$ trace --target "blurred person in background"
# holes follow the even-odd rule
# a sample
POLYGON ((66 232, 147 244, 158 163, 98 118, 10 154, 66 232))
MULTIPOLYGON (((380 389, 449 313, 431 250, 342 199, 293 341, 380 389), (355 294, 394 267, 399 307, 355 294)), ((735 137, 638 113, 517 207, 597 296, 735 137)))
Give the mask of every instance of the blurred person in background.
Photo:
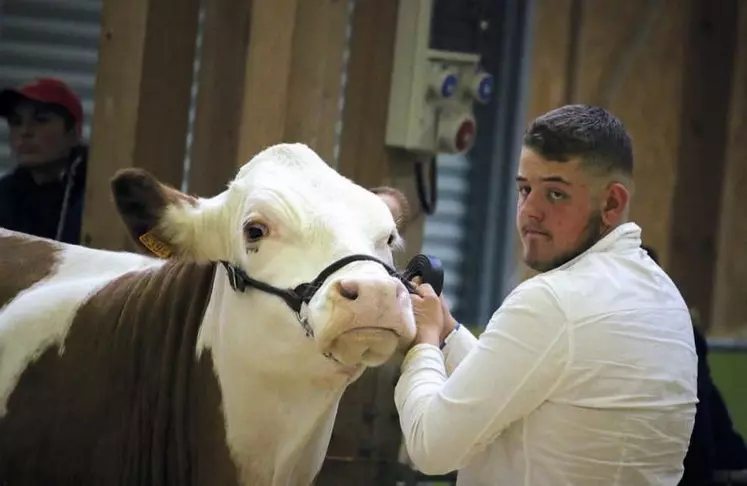
POLYGON ((0 115, 7 120, 11 150, 15 163, 14 168, 0 179, 0 227, 73 244, 79 244, 85 189, 88 150, 82 141, 83 108, 80 98, 62 81, 50 78, 41 78, 15 88, 6 88, 0 92, 0 115))
MULTIPOLYGON (((688 451, 684 461, 684 475, 678 486, 704 486, 712 484, 716 471, 728 471, 747 470, 747 447, 743 439, 734 428, 728 410, 718 389, 712 379, 708 362, 708 345, 695 319, 693 319, 693 328, 695 344, 698 357, 698 400, 694 426, 688 451)), ((643 245, 641 246, 658 266, 659 261, 657 252, 651 246, 643 245)))

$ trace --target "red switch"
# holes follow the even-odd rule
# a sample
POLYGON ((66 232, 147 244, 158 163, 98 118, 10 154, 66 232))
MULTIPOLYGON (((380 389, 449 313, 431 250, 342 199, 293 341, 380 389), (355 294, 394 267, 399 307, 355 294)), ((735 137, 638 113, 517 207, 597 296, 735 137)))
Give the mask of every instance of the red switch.
POLYGON ((473 118, 466 118, 460 125, 456 134, 456 141, 455 145, 458 152, 463 152, 469 150, 472 146, 476 132, 476 124, 473 118))

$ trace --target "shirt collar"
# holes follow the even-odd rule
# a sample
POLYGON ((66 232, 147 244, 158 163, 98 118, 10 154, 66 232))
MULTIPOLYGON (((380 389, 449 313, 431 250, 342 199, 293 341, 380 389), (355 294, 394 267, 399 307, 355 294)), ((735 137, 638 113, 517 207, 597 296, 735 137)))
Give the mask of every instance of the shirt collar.
POLYGON ((618 252, 640 247, 642 243, 641 236, 641 228, 635 223, 629 222, 620 225, 606 235, 585 251, 574 258, 550 271, 551 272, 569 268, 581 259, 591 253, 610 252, 618 252))

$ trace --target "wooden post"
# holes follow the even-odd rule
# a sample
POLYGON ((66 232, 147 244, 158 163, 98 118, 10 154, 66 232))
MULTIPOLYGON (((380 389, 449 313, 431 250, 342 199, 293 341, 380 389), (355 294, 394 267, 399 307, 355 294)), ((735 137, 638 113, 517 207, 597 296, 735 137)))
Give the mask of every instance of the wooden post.
POLYGON ((340 0, 322 0, 311 2, 300 0, 253 0, 252 7, 249 47, 246 60, 237 165, 241 166, 258 152, 270 145, 283 142, 304 142, 319 153, 322 158, 331 163, 334 142, 334 129, 339 119, 338 107, 341 85, 341 72, 346 41, 345 29, 349 2, 340 0))
POLYGON ((707 320, 711 315, 716 268, 716 252, 723 176, 725 166, 729 110, 736 36, 737 0, 725 0, 717 2, 703 2, 692 0, 693 14, 690 25, 689 40, 689 53, 683 79, 680 142, 677 155, 677 176, 672 207, 669 268, 673 281, 677 284, 687 303, 707 320))
POLYGON ((245 64, 247 57, 250 27, 250 2, 246 0, 211 0, 206 2, 200 58, 199 85, 196 104, 193 142, 191 150, 188 184, 188 189, 191 194, 207 197, 220 193, 236 172, 244 81, 245 64))
POLYGON ((747 102, 747 3, 739 2, 738 33, 734 58, 735 65, 729 109, 729 122, 723 182, 721 193, 721 211, 719 227, 715 283, 711 324, 708 335, 747 339, 747 302, 744 297, 744 290, 747 286, 747 256, 744 251, 747 246, 747 219, 744 214, 747 203, 747 191, 743 190, 747 182, 747 102))
POLYGON ((86 201, 83 219, 83 243, 88 246, 115 250, 134 249, 117 214, 110 195, 109 180, 119 168, 143 167, 165 182, 180 187, 182 179, 198 12, 198 0, 105 0, 102 13, 99 62, 95 95, 91 148, 87 179, 86 201))

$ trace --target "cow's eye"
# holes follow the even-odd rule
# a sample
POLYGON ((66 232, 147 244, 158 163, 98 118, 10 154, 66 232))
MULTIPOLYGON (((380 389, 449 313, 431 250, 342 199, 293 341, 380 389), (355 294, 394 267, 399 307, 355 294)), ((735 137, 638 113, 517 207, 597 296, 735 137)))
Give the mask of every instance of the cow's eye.
POLYGON ((267 235, 269 229, 264 225, 260 223, 250 223, 245 226, 244 230, 247 242, 256 242, 267 235))
POLYGON ((392 246, 395 242, 396 240, 396 236, 393 232, 392 234, 390 234, 388 238, 387 243, 388 246, 392 246))

